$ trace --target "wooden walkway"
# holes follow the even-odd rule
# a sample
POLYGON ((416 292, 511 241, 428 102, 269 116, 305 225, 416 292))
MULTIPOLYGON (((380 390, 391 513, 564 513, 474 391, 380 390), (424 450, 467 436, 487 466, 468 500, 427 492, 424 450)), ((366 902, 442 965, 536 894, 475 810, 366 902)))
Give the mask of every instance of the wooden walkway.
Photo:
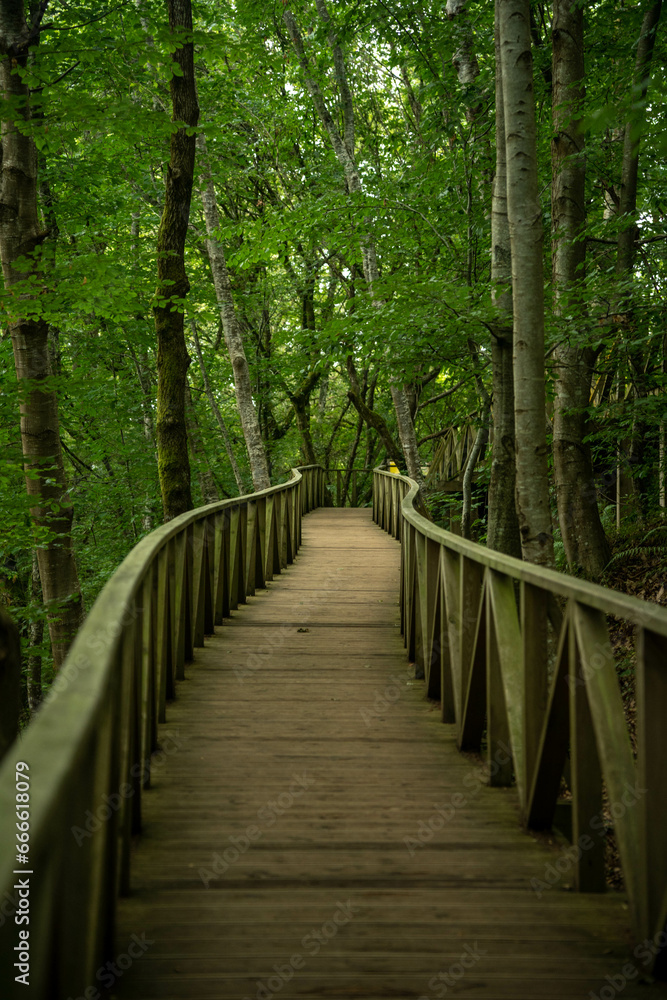
POLYGON ((638 985, 646 970, 643 956, 631 958, 623 896, 584 896, 567 891, 567 868, 560 877, 553 867, 564 855, 520 830, 513 790, 485 787, 479 762, 456 752, 452 727, 441 725, 438 706, 425 700, 423 683, 411 678, 398 628, 399 545, 372 523, 369 510, 321 510, 304 519, 303 545, 295 562, 199 649, 160 732, 164 752, 155 761, 152 790, 145 796, 144 831, 132 857, 133 896, 120 902, 113 993, 122 1000, 347 998, 370 1000, 432 998, 461 993, 470 998, 588 998, 590 993, 610 1000, 628 976, 627 962, 637 971, 623 991, 624 998, 665 996, 658 986, 638 985), (553 870, 559 881, 539 898, 529 880, 548 880, 553 870))

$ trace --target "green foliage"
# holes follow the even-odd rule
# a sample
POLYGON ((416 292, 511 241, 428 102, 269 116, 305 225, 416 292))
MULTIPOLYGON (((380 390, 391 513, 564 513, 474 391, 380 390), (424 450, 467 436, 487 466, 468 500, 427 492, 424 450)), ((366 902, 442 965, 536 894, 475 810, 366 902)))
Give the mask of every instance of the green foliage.
MULTIPOLYGON (((453 62, 463 31, 439 3, 393 2, 329 5, 344 52, 355 105, 356 155, 364 193, 351 196, 328 137, 318 120, 282 20, 282 9, 251 0, 238 3, 201 1, 195 5, 195 45, 201 119, 221 215, 217 236, 224 247, 260 420, 275 480, 304 459, 305 447, 295 419, 294 399, 305 392, 315 455, 332 469, 349 466, 360 421, 348 398, 350 368, 353 364, 371 406, 397 435, 389 388, 394 378, 414 389, 422 460, 429 463, 443 428, 474 422, 481 408, 474 373, 491 392, 489 327, 496 317, 490 289, 490 205, 493 171, 494 61, 492 4, 469 7, 479 76, 462 87, 453 62), (362 243, 372 235, 381 271, 373 305, 362 277, 362 243), (473 372, 470 344, 476 349, 479 369, 473 372), (455 393, 425 404, 460 383, 455 393)), ((58 4, 26 70, 34 113, 26 125, 38 148, 41 207, 47 237, 39 249, 41 268, 26 281, 22 310, 49 323, 62 438, 75 512, 74 540, 87 607, 122 557, 161 517, 152 426, 157 375, 152 309, 156 293, 155 248, 172 123, 168 85, 178 69, 162 3, 156 0, 100 11, 85 0, 73 6, 58 4)), ((659 72, 653 73, 647 99, 633 89, 634 55, 643 9, 607 0, 587 10, 587 75, 586 86, 588 249, 586 291, 546 325, 549 351, 560 341, 593 346, 599 392, 590 405, 590 443, 600 475, 610 477, 619 439, 642 439, 632 458, 648 514, 658 499, 658 424, 665 419, 664 340, 667 83, 659 72), (623 127, 642 143, 637 223, 641 242, 634 273, 621 283, 615 272, 615 241, 627 222, 604 209, 619 187, 623 127), (619 399, 618 372, 627 380, 619 399)), ((41 612, 27 585, 35 539, 24 494, 16 393, 8 338, 0 341, 0 434, 4 460, 0 475, 0 551, 9 602, 26 628, 41 612)), ((186 255, 191 291, 176 305, 197 322, 206 371, 246 483, 251 479, 207 256, 201 195, 195 190, 186 255)), ((203 451, 192 456, 195 503, 202 501, 198 477, 209 468, 221 496, 238 493, 216 420, 210 408, 191 339, 190 385, 203 451)), ((311 67, 336 122, 341 125, 340 97, 328 40, 312 2, 294 4, 311 67)), ((535 53, 547 273, 550 247, 550 46, 545 27, 535 26, 544 36, 535 53)), ((353 462, 360 469, 385 457, 375 435, 362 428, 353 462)), ((460 501, 446 493, 432 499, 437 519, 446 524, 460 501)), ((663 552, 657 528, 642 551, 663 552)), ((610 503, 602 514, 605 528, 612 530, 616 510, 610 503)), ((0 286, 0 307, 11 316, 12 297, 0 286)), ((659 34, 654 65, 664 64, 664 39, 659 34)), ((488 480, 488 458, 477 487, 482 492, 488 480)), ((557 538, 557 559, 564 568, 564 550, 557 538)))

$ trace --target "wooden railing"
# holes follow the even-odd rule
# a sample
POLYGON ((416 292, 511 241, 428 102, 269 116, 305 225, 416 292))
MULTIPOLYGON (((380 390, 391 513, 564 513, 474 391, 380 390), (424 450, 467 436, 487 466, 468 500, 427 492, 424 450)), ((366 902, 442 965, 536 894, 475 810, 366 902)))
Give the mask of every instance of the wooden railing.
POLYGON ((329 498, 331 502, 335 501, 335 506, 340 507, 346 504, 355 508, 365 493, 367 500, 370 495, 371 476, 373 472, 373 468, 326 468, 325 473, 326 486, 331 488, 329 498), (345 477, 349 477, 344 496, 344 487, 345 477), (361 483, 361 491, 359 487, 359 476, 363 477, 361 483))
POLYGON ((165 703, 176 695, 176 683, 195 650, 223 619, 294 560, 301 540, 301 516, 323 502, 323 470, 317 465, 294 470, 288 483, 188 512, 152 532, 138 543, 105 586, 82 627, 36 719, 7 753, 0 771, 0 977, 3 996, 55 1000, 84 996, 97 981, 96 972, 113 954, 113 932, 116 897, 129 889, 130 838, 140 830, 142 790, 150 784, 151 755, 157 748, 157 723, 165 721, 165 703), (29 952, 29 989, 15 979, 23 970, 14 963, 29 952), (29 932, 28 947, 19 932, 29 932), (30 921, 16 923, 27 912, 30 921), (28 864, 18 857, 26 850, 28 864))
POLYGON ((640 941, 664 931, 667 915, 667 609, 600 586, 528 564, 466 541, 439 528, 417 511, 418 485, 408 478, 374 470, 374 521, 402 543, 401 620, 409 658, 423 669, 428 696, 441 701, 443 722, 455 724, 459 749, 479 752, 485 735, 491 785, 515 784, 525 826, 549 830, 557 810, 569 812, 572 845, 569 870, 579 891, 604 891, 604 827, 612 823, 637 937, 640 941), (606 615, 634 625, 636 664, 636 753, 630 740, 606 615), (563 775, 571 794, 559 804, 563 775))

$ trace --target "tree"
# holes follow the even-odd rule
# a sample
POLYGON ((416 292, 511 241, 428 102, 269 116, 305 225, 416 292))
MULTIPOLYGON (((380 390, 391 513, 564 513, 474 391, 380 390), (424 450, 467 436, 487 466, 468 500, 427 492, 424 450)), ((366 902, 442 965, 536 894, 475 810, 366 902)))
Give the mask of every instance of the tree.
MULTIPOLYGON (((223 246, 215 236, 219 226, 219 216, 215 190, 209 167, 206 163, 203 167, 201 193, 207 234, 206 245, 227 348, 232 366, 237 402, 252 474, 254 490, 263 490, 271 486, 265 449, 262 439, 255 405, 253 400, 250 375, 223 246)), ((201 135, 198 141, 201 154, 206 155, 205 136, 201 135)))
MULTIPOLYGON (((317 12, 325 28, 328 42, 333 58, 335 78, 340 98, 343 126, 342 133, 336 124, 319 85, 310 70, 302 38, 295 19, 289 8, 284 13, 284 19, 301 66, 306 84, 319 118, 328 135, 337 158, 343 169, 349 195, 359 195, 363 192, 355 154, 355 125, 354 106, 344 54, 324 0, 316 0, 317 12)), ((410 476, 421 484, 423 480, 414 425, 406 392, 396 380, 391 380, 391 391, 404 458, 410 476)), ((370 218, 364 218, 365 231, 361 238, 361 251, 363 272, 371 299, 376 306, 382 306, 377 291, 380 278, 375 241, 370 231, 370 218)))
POLYGON ((192 508, 185 405, 186 380, 189 361, 184 333, 184 300, 190 288, 185 265, 185 247, 193 188, 196 138, 194 129, 199 117, 194 71, 194 47, 192 39, 192 13, 190 0, 168 0, 169 25, 174 43, 172 74, 170 85, 174 127, 170 142, 170 158, 166 173, 164 204, 157 243, 158 287, 153 308, 157 337, 157 367, 158 371, 156 431, 159 473, 165 520, 169 520, 192 508))
POLYGON ((28 25, 21 0, 2 0, 0 7, 0 76, 3 100, 2 173, 0 196, 0 252, 5 289, 10 304, 9 321, 16 371, 20 387, 20 413, 26 489, 32 503, 31 510, 43 597, 49 612, 49 630, 56 669, 62 662, 82 618, 81 592, 72 544, 72 507, 65 476, 59 430, 58 400, 52 385, 47 323, 40 308, 39 291, 44 281, 41 252, 50 233, 40 226, 37 201, 37 152, 29 127, 31 108, 29 89, 25 79, 31 47, 37 44, 46 4, 39 6, 28 25))
POLYGON ((546 432, 546 410, 544 360, 544 322, 542 214, 539 197, 537 149, 529 0, 500 0, 500 43, 507 169, 507 200, 511 247, 514 330, 514 391, 516 458, 516 487, 517 509, 523 558, 543 565, 553 563, 553 538, 549 498, 546 432))
POLYGON ((553 112, 552 169, 552 268, 554 315, 559 320, 561 337, 555 349, 555 387, 553 436, 554 476, 560 526, 567 559, 571 567, 580 568, 591 578, 598 578, 610 558, 610 551, 599 516, 590 450, 586 439, 590 429, 587 413, 595 353, 588 342, 584 295, 586 258, 585 159, 581 119, 584 96, 584 42, 583 9, 577 0, 555 0, 553 26, 552 100, 553 112))

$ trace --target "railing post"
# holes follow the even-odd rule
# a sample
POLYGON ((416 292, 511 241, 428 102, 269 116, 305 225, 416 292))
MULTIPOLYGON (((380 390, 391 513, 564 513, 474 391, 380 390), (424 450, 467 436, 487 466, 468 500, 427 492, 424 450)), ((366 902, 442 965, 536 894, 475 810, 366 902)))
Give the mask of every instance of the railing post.
POLYGON ((483 579, 483 569, 479 564, 465 556, 461 556, 459 581, 460 587, 458 606, 460 614, 458 651, 459 657, 458 669, 459 683, 457 712, 458 718, 462 719, 462 709, 468 687, 468 683, 477 628, 483 579))
POLYGON ((667 839, 665 813, 664 739, 667 711, 667 639, 643 626, 639 626, 637 632, 636 690, 638 753, 637 757, 638 786, 646 791, 644 797, 637 807, 640 811, 641 851, 641 883, 643 896, 641 918, 643 925, 641 933, 648 938, 663 930, 667 922, 667 855, 665 844, 667 839))
POLYGON ((541 734, 544 722, 548 697, 548 628, 547 623, 548 593, 521 580, 520 589, 520 608, 524 674, 523 704, 522 708, 524 743, 524 787, 526 791, 526 801, 524 805, 524 822, 527 818, 526 811, 534 776, 541 734))
POLYGON ((604 840, 598 835, 591 837, 591 821, 602 821, 602 777, 595 736, 575 629, 569 629, 570 745, 570 766, 572 801, 572 842, 577 845, 584 836, 592 841, 587 851, 581 853, 574 865, 574 881, 576 890, 584 892, 603 892, 606 888, 604 864, 604 840))

